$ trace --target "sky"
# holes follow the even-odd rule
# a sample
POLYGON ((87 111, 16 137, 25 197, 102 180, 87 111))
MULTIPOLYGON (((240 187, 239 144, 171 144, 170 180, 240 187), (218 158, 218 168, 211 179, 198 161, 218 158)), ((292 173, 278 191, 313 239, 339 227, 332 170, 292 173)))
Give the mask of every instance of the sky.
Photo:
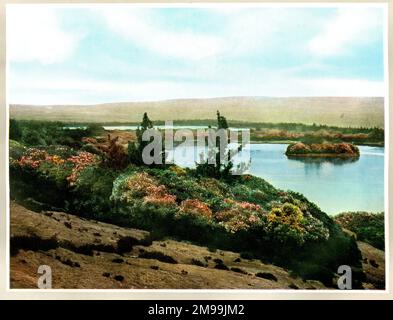
POLYGON ((183 98, 201 98, 235 96, 384 96, 384 16, 382 7, 349 6, 331 7, 286 7, 282 6, 258 7, 219 6, 191 7, 145 7, 129 5, 116 5, 80 7, 37 5, 8 5, 6 13, 7 28, 8 102, 14 104, 88 104, 127 101, 148 101, 183 98))

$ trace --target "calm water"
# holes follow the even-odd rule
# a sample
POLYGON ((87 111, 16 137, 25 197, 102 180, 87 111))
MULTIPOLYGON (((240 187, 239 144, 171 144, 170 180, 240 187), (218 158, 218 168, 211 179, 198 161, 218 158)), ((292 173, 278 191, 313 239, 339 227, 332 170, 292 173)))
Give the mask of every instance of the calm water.
MULTIPOLYGON (((310 200, 314 202, 324 211, 330 214, 334 214, 345 211, 368 211, 379 212, 384 210, 384 148, 363 146, 359 147, 361 154, 359 159, 354 161, 335 159, 289 159, 285 156, 286 144, 252 144, 251 149, 251 164, 250 173, 263 178, 274 186, 284 190, 292 190, 302 193, 310 200)), ((179 147, 175 152, 177 165, 192 167, 194 163, 193 147, 179 147)))

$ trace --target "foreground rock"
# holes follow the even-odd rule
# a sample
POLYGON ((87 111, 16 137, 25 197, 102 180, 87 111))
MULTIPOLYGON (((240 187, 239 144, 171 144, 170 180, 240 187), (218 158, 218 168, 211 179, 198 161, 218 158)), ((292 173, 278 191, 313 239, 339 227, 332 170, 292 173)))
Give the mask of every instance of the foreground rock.
POLYGON ((273 265, 265 264, 258 260, 243 259, 236 253, 218 250, 211 252, 208 248, 171 240, 152 241, 150 234, 140 230, 125 228, 81 218, 60 212, 51 212, 37 213, 11 202, 11 241, 10 280, 12 288, 37 288, 38 268, 41 264, 51 266, 53 275, 52 284, 53 288, 101 289, 119 288, 136 289, 144 288, 193 289, 215 288, 296 289, 326 289, 321 283, 316 281, 306 281, 290 275, 287 270, 273 265))
POLYGON ((369 289, 385 289, 385 252, 370 245, 370 244, 360 241, 358 241, 358 246, 361 252, 363 260, 362 261, 363 269, 365 273, 366 277, 363 287, 369 289))
POLYGON ((360 156, 360 152, 358 148, 354 145, 349 143, 333 143, 311 144, 303 144, 305 143, 299 143, 288 145, 286 152, 287 157, 327 157, 350 158, 355 158, 360 156))

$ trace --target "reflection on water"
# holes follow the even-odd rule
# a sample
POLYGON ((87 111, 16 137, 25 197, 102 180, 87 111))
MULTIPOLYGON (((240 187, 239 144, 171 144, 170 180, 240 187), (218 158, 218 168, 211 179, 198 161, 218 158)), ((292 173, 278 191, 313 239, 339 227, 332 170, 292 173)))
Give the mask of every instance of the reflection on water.
POLYGON ((306 176, 309 177, 315 175, 319 177, 321 172, 330 166, 342 166, 348 164, 353 163, 359 160, 359 158, 304 158, 288 158, 289 161, 299 161, 304 163, 304 171, 306 176))
POLYGON ((330 164, 338 166, 344 165, 352 163, 359 161, 359 157, 338 158, 328 157, 287 157, 289 161, 298 161, 308 165, 304 167, 312 167, 319 168, 323 166, 325 164, 330 164))
POLYGON ((300 161, 304 163, 307 163, 318 166, 324 163, 331 163, 335 165, 343 165, 355 162, 359 160, 359 157, 338 158, 328 157, 303 157, 305 158, 299 157, 288 157, 288 160, 293 161, 300 161))
MULTIPOLYGON (((288 159, 285 153, 287 144, 251 144, 251 164, 250 173, 263 178, 276 187, 285 190, 291 190, 299 192, 315 203, 324 211, 330 214, 334 214, 345 211, 366 211, 379 212, 384 210, 384 147, 374 147, 360 146, 360 157, 352 159, 322 158, 294 158, 288 159)), ((194 166, 195 162, 191 146, 182 152, 184 157, 175 161, 178 165, 187 166, 194 166)))

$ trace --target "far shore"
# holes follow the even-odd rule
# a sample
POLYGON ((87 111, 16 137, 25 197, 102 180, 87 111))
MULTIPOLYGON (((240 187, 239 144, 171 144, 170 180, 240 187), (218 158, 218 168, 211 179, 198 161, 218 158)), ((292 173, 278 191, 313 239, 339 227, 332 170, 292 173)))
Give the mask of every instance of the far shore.
MULTIPOLYGON (((255 140, 250 139, 250 144, 289 144, 287 145, 294 144, 299 142, 301 141, 293 140, 255 140)), ((351 143, 358 146, 383 147, 384 147, 384 142, 365 142, 363 143, 351 143)), ((121 135, 121 133, 129 132, 132 131, 136 131, 134 130, 105 130, 105 133, 108 134, 121 135)), ((175 145, 181 144, 183 142, 175 142, 175 145)), ((195 143, 196 141, 194 138, 193 142, 195 143)))
MULTIPOLYGON (((301 141, 293 141, 285 140, 281 141, 277 140, 271 141, 265 141, 251 140, 250 143, 253 144, 292 144, 300 142, 301 141)), ((384 147, 384 143, 382 142, 371 142, 367 143, 353 143, 354 145, 361 146, 380 147, 384 147)))

